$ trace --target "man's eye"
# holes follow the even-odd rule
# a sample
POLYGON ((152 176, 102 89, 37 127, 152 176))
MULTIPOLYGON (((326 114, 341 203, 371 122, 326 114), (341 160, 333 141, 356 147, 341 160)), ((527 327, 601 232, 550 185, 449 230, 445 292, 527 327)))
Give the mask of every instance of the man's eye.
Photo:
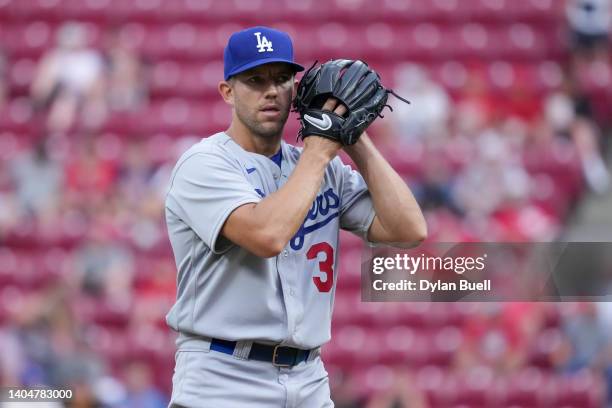
POLYGON ((259 77, 250 77, 248 80, 249 83, 253 84, 257 84, 261 83, 261 78, 259 77))
POLYGON ((281 75, 276 78, 277 83, 281 84, 286 82, 290 80, 290 76, 288 75, 281 75))

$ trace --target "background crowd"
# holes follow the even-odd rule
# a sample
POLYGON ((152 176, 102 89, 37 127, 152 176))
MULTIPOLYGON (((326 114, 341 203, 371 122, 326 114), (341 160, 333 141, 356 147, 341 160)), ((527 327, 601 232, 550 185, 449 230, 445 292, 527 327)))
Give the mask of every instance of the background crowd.
MULTIPOLYGON (((410 185, 426 214, 431 242, 543 242, 565 239, 579 206, 587 199, 604 200, 610 196, 611 182, 606 160, 612 126, 612 71, 610 45, 612 2, 605 0, 488 0, 386 1, 338 0, 330 2, 275 0, 217 2, 182 0, 0 0, 0 354, 0 386, 43 384, 76 389, 75 407, 166 407, 174 362, 174 334, 162 320, 174 300, 176 272, 163 219, 164 195, 174 161, 189 145, 228 126, 230 111, 215 91, 222 74, 221 52, 229 34, 239 28, 263 23, 288 31, 293 36, 299 63, 342 57, 366 59, 397 93, 411 100, 374 124, 371 131, 378 147, 410 185)), ((332 340, 323 350, 336 406, 343 408, 539 406, 544 407, 602 407, 612 404, 612 306, 608 303, 361 303, 359 288, 360 240, 344 234, 332 340)), ((298 124, 292 114, 286 129, 285 140, 294 144, 298 124)))

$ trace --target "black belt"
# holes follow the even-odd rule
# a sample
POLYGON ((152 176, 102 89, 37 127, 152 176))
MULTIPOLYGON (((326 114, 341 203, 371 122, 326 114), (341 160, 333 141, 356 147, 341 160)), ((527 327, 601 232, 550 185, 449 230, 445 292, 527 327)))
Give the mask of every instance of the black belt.
MULTIPOLYGON (((311 350, 304 350, 291 347, 276 345, 267 345, 259 343, 253 343, 247 359, 269 362, 278 367, 292 367, 308 359, 311 350)), ((210 349, 216 351, 232 355, 234 352, 237 342, 212 338, 210 349)))

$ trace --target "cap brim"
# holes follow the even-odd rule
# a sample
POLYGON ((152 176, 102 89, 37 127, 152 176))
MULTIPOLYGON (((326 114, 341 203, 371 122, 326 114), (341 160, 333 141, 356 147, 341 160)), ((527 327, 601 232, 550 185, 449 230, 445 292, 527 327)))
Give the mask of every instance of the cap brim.
POLYGON ((271 58, 267 59, 260 59, 249 63, 242 66, 237 67, 226 75, 225 80, 227 80, 232 76, 258 66, 270 63, 279 62, 285 63, 291 66, 294 70, 296 72, 304 71, 304 67, 296 63, 280 58, 271 58))

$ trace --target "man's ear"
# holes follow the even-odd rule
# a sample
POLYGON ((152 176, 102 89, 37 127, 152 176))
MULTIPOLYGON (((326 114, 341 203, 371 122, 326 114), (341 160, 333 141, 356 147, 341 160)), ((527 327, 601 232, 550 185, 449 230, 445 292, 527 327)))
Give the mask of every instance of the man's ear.
POLYGON ((220 81, 218 85, 218 90, 224 101, 228 104, 233 106, 234 102, 234 98, 233 89, 229 81, 220 81))

